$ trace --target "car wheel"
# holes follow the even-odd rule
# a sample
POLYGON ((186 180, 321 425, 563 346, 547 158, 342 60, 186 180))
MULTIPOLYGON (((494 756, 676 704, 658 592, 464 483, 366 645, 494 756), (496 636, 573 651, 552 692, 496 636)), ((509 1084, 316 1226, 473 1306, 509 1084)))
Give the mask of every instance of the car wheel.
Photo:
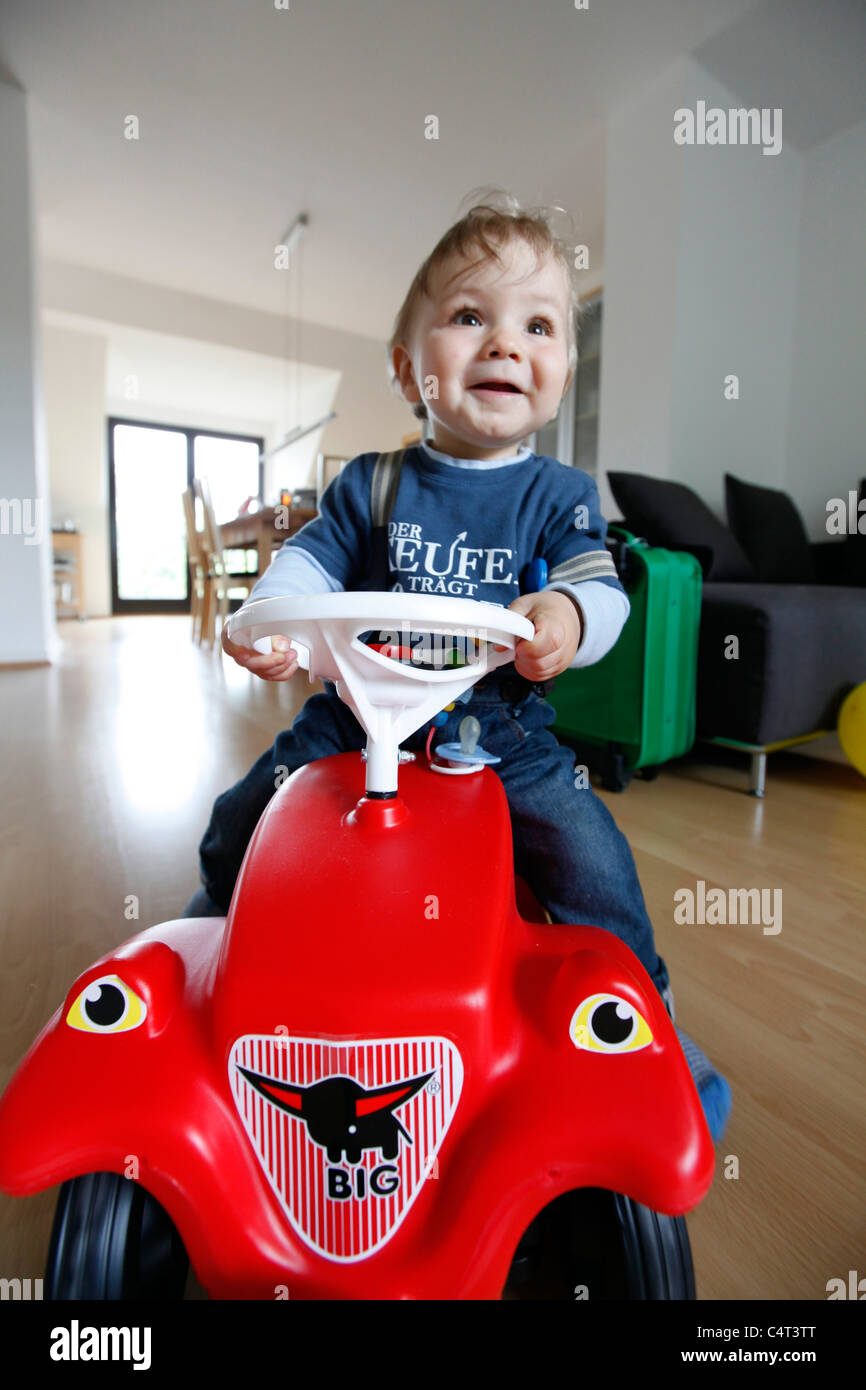
POLYGON ((654 1211, 621 1194, 599 1189, 579 1189, 564 1194, 543 1210, 527 1230, 517 1248, 503 1297, 515 1299, 587 1301, 636 1300, 694 1300, 696 1296, 693 1268, 685 1218, 668 1216, 654 1211))
POLYGON ((114 1173, 93 1173, 67 1181, 61 1187, 51 1236, 45 1282, 45 1298, 55 1300, 181 1300, 190 1264, 180 1237, 168 1214, 152 1196, 136 1182, 114 1173))

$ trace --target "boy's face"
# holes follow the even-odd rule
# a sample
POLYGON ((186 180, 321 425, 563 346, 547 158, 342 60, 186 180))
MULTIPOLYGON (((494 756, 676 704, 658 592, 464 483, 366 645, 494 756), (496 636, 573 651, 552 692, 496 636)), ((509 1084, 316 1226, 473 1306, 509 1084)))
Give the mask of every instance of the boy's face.
POLYGON ((463 259, 454 259, 441 266, 416 316, 409 347, 394 349, 394 364, 405 398, 413 403, 423 400, 431 423, 433 446, 455 457, 497 458, 511 455, 523 439, 554 417, 573 374, 568 369, 568 326, 569 292, 564 271, 551 256, 538 266, 534 251, 520 238, 502 248, 502 267, 489 258, 472 267, 463 259), (431 377, 436 379, 438 398, 423 390, 431 377))

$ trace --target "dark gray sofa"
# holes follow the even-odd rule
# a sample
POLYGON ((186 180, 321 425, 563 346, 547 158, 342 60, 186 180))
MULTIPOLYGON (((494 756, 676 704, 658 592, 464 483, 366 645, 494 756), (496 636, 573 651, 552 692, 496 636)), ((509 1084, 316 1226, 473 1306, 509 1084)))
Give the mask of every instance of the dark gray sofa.
MULTIPOLYGON (((807 740, 834 729, 841 704, 851 689, 866 679, 866 534, 857 533, 810 544, 796 508, 787 495, 726 476, 727 529, 691 490, 682 485, 634 474, 611 473, 607 476, 628 530, 663 548, 689 551, 699 557, 704 575, 697 680, 696 738, 740 748, 752 757, 751 794, 764 796, 767 754, 776 748, 807 740)), ((861 482, 857 499, 866 499, 866 482, 861 482)))

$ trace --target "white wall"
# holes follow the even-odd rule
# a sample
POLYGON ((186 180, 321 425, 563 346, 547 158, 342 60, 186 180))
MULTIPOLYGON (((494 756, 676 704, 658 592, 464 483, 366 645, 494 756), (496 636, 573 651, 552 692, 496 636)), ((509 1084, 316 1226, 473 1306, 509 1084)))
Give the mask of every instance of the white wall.
POLYGON ((639 472, 661 477, 669 477, 671 457, 671 393, 682 169, 681 152, 672 140, 673 110, 680 104, 684 65, 680 61, 615 114, 608 122, 598 480, 602 509, 608 518, 621 515, 605 480, 607 471, 639 472))
POLYGON ((182 340, 154 334, 136 348, 136 336, 111 329, 85 329, 44 322, 42 335, 45 370, 46 417, 52 506, 57 525, 70 518, 83 535, 84 604, 88 616, 105 616, 111 613, 110 548, 107 419, 113 417, 263 436, 276 433, 275 422, 213 407, 222 398, 229 405, 249 399, 243 388, 232 393, 230 375, 234 364, 238 381, 243 354, 227 351, 218 375, 211 354, 202 354, 182 340), (124 383, 134 386, 136 395, 124 395, 124 383))
MULTIPOLYGON (((703 100, 726 109, 748 104, 690 58, 671 68, 609 123, 599 474, 619 469, 686 482, 725 520, 723 477, 726 470, 747 480, 788 491, 800 508, 812 539, 823 539, 826 498, 845 495, 866 472, 866 392, 863 388, 863 362, 866 357, 866 277, 863 272, 863 229, 866 224, 866 122, 801 154, 786 139, 778 155, 764 155, 758 146, 677 146, 673 141, 674 111, 703 100), (723 379, 730 372, 740 377, 740 400, 724 400, 723 379)), ((600 475, 601 502, 608 518, 622 514, 600 475)))
POLYGON ((105 417, 106 344, 105 336, 44 327, 42 337, 45 385, 46 421, 52 508, 55 524, 62 526, 68 517, 82 534, 82 575, 84 608, 90 616, 111 613, 105 417))
POLYGON ((808 151, 803 158, 803 196, 798 264, 795 271, 792 382, 787 439, 787 482, 813 539, 825 537, 826 503, 830 497, 844 497, 866 474, 866 183, 866 122, 860 122, 808 151))
POLYGON ((4 502, 0 511, 0 663, 39 662, 53 659, 56 647, 51 570, 51 519, 42 404, 41 367, 38 348, 33 218, 29 161, 27 96, 22 90, 0 80, 0 338, 0 493, 4 502))
MULTIPOLYGON (((791 381, 792 327, 802 185, 802 157, 783 137, 782 150, 777 155, 764 155, 758 145, 676 147, 682 161, 682 192, 678 233, 675 330, 671 388, 671 476, 691 486, 720 517, 725 518, 723 474, 728 471, 745 480, 780 489, 786 488, 786 434, 791 381), (739 400, 724 399, 724 381, 730 373, 739 377, 739 400)), ((685 63, 682 107, 694 110, 698 99, 726 111, 742 105, 742 97, 722 85, 694 61, 685 63)), ((674 127, 670 113, 669 138, 674 127)))
POLYGON ((266 466, 265 493, 315 482, 315 461, 318 451, 349 456, 369 450, 394 447, 416 424, 410 410, 388 391, 383 344, 351 335, 303 324, 300 341, 305 360, 299 378, 286 356, 298 343, 297 326, 282 318, 82 268, 48 262, 43 265, 43 333, 46 364, 46 394, 52 497, 59 521, 70 515, 84 532, 85 603, 91 617, 111 612, 108 501, 107 418, 111 416, 263 436, 267 449, 277 445, 296 422, 296 409, 305 425, 336 409, 339 418, 275 456, 266 466), (125 393, 125 382, 135 381, 135 395, 125 393))
MULTIPOLYGON (((194 340, 278 359, 291 358, 298 341, 297 324, 277 313, 271 314, 86 268, 47 261, 42 265, 43 305, 48 310, 167 335, 174 339, 194 340)), ((389 448, 414 426, 410 408, 390 393, 385 372, 384 343, 305 322, 301 328, 301 361, 341 376, 334 406, 340 417, 328 426, 321 441, 322 452, 350 455, 368 450, 389 448)))

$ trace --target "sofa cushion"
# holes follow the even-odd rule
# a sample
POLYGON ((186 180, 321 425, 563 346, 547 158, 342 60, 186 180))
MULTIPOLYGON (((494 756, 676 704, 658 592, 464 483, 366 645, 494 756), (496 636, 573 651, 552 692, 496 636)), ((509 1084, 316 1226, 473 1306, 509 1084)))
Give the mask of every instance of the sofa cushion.
POLYGON ((754 572, 749 560, 734 536, 692 489, 680 483, 627 472, 609 472, 607 477, 616 502, 623 512, 627 528, 655 545, 670 549, 688 551, 699 558, 706 579, 714 581, 746 581, 754 578, 754 572))
POLYGON ((748 483, 725 473, 726 506, 729 525, 752 564, 758 582, 807 584, 814 583, 817 577, 808 537, 800 514, 790 497, 784 492, 748 483))
POLYGON ((866 586, 866 504, 866 478, 860 480, 858 495, 857 528, 846 537, 845 575, 847 584, 855 586, 866 586))
POLYGON ((720 584, 703 586, 699 647, 696 720, 698 737, 720 736, 760 745, 799 736, 820 728, 834 729, 841 702, 866 673, 866 589, 829 586, 720 584))

